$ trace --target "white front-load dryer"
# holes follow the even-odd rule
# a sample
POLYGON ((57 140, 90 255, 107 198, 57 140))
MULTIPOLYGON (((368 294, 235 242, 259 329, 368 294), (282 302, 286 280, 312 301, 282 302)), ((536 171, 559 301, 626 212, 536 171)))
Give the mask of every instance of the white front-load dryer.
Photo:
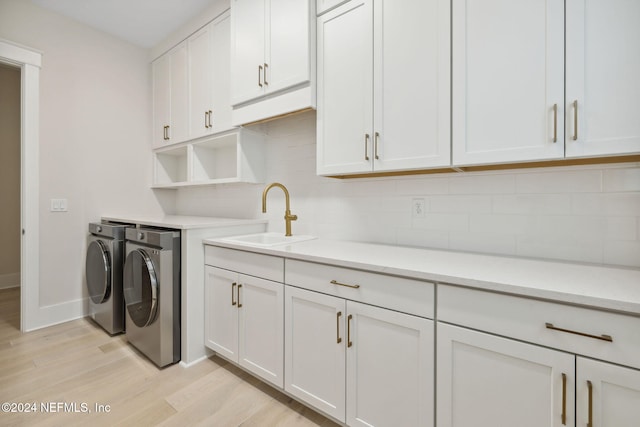
POLYGON ((175 230, 144 228, 134 228, 126 230, 126 256, 124 270, 124 292, 126 311, 126 340, 160 367, 180 361, 181 320, 180 314, 180 232, 175 230))
POLYGON ((85 269, 86 279, 86 286, 89 297, 89 316, 109 334, 123 333, 125 328, 124 305, 122 283, 122 273, 124 258, 124 241, 127 225, 107 223, 90 223, 85 269))

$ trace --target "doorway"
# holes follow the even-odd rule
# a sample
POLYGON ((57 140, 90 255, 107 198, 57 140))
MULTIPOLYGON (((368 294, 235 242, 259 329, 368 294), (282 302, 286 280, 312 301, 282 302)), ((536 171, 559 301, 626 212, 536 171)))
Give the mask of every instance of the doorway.
POLYGON ((24 332, 37 328, 42 325, 39 303, 39 142, 39 81, 42 53, 8 41, 0 39, 0 63, 20 70, 20 226, 20 253, 19 257, 20 267, 20 308, 19 312, 20 330, 24 332))
MULTIPOLYGON (((0 248, 0 290, 1 304, 5 313, 11 312, 19 314, 19 298, 20 276, 20 236, 21 232, 20 221, 21 142, 20 135, 21 122, 20 115, 21 72, 19 67, 0 63, 0 201, 0 234, 2 241, 0 248), (17 307, 10 306, 14 303, 17 307)), ((3 320, 20 330, 19 316, 15 325, 15 319, 13 315, 10 319, 3 320)))

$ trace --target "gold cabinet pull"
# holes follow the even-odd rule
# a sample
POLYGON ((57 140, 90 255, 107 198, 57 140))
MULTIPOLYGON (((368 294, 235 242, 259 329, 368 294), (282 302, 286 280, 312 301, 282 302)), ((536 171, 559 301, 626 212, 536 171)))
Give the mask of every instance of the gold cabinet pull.
POLYGON ((347 318, 347 347, 352 347, 351 334, 351 321, 353 317, 350 313, 347 318))
POLYGON ((367 132, 365 135, 365 141, 364 139, 365 145, 365 160, 368 161, 370 160, 368 154, 368 145, 370 136, 367 132))
POLYGON ((268 63, 264 63, 263 73, 263 77, 264 85, 268 85, 267 76, 268 63))
POLYGON ((374 139, 375 137, 374 144, 374 157, 376 160, 379 159, 378 152, 378 148, 379 136, 380 136, 379 132, 375 132, 374 139))
POLYGON ((237 283, 235 282, 232 283, 231 292, 231 296, 232 306, 235 306, 237 303, 235 299, 235 289, 237 285, 237 283))
POLYGON ((262 76, 262 72, 263 68, 262 65, 259 65, 258 68, 258 85, 261 87, 263 87, 262 80, 261 82, 262 76))
POLYGON ((591 381, 587 380, 588 394, 588 420, 587 427, 593 427, 593 387, 591 381))
POLYGON ((574 126, 573 139, 575 142, 578 138, 578 101, 574 100, 573 104, 574 116, 574 126))
POLYGON ((554 104, 553 107, 553 143, 556 143, 557 141, 557 104, 554 104))
POLYGON ((359 285, 354 285, 342 283, 335 280, 331 280, 330 283, 336 285, 352 288, 357 289, 361 286, 359 285))
POLYGON ((562 373, 562 411, 561 420, 563 425, 566 425, 566 401, 567 393, 566 395, 567 378, 566 374, 562 373))
POLYGON ((237 286, 237 304, 238 308, 241 308, 242 306, 242 304, 240 300, 240 291, 243 285, 239 284, 237 286))
POLYGON ((208 125, 208 115, 209 115, 208 111, 205 111, 204 120, 204 124, 205 128, 206 128, 210 127, 208 125))
POLYGON ((164 138, 162 139, 166 140, 169 140, 169 137, 168 132, 169 126, 164 126, 163 128, 164 136, 163 134, 164 138))
POLYGON ((336 323, 337 331, 337 342, 338 344, 342 342, 342 338, 340 336, 340 319, 342 315, 342 313, 340 310, 337 314, 337 319, 336 323))
POLYGON ((548 329, 564 332, 581 336, 605 341, 609 342, 613 342, 612 336, 606 334, 598 335, 594 335, 576 331, 571 330, 557 327, 552 324, 553 323, 545 323, 545 327, 548 329))

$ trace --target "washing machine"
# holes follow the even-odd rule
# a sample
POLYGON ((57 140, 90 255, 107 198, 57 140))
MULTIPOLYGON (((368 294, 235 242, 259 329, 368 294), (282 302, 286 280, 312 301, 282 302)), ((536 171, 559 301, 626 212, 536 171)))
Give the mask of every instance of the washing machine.
POLYGON ((152 228, 126 229, 126 255, 123 280, 126 317, 126 340, 158 366, 162 367, 180 361, 181 322, 180 317, 180 232, 175 230, 152 228))
POLYGON ((89 316, 108 333, 113 335, 124 332, 125 325, 124 306, 122 282, 122 275, 124 259, 124 244, 126 225, 106 223, 90 223, 85 269, 87 290, 89 295, 89 316))

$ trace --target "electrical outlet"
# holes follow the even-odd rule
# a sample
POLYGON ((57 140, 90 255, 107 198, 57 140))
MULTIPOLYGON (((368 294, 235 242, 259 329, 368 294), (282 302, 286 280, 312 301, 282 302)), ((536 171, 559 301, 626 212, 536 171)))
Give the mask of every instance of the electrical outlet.
POLYGON ((68 204, 67 199, 51 199, 50 211, 53 212, 67 212, 68 208, 68 204))
POLYGON ((413 218, 424 217, 425 215, 425 199, 423 198, 416 198, 412 200, 412 216, 413 218))

